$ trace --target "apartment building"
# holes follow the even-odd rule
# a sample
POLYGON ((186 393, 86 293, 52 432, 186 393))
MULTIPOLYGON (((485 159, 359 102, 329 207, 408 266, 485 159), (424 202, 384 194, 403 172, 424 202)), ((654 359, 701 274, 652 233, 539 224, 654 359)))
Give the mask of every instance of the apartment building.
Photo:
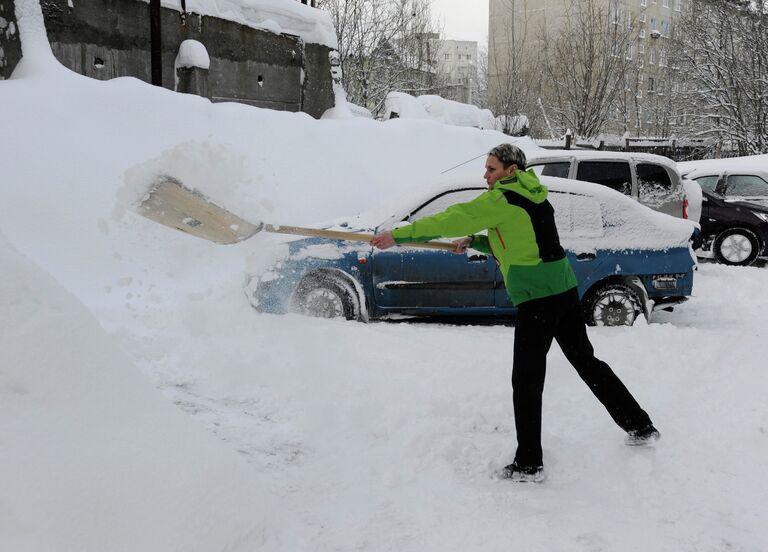
POLYGON ((474 41, 436 40, 434 46, 437 52, 436 56, 437 72, 440 83, 441 95, 445 98, 464 103, 472 104, 477 94, 477 77, 478 43, 474 41))
MULTIPOLYGON (((674 85, 671 78, 672 72, 669 66, 671 45, 675 24, 681 16, 684 4, 694 0, 588 0, 596 4, 596 9, 610 19, 605 27, 627 33, 625 57, 630 61, 624 84, 618 93, 616 108, 605 131, 622 134, 627 131, 638 136, 666 136, 675 131, 672 127, 674 120, 671 94, 674 85)), ((509 82, 508 74, 511 67, 521 67, 521 63, 541 64, 542 38, 557 36, 563 31, 569 9, 583 9, 586 0, 489 0, 489 98, 499 97, 509 82)), ((546 117, 544 105, 540 104, 542 112, 525 115, 546 117)), ((546 96, 547 82, 541 82, 541 94, 546 96)))

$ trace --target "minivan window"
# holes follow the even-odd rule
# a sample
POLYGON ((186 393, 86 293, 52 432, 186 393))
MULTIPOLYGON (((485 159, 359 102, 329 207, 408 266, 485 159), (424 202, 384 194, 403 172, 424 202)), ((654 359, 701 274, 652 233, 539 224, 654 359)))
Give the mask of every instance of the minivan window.
POLYGON ((531 167, 538 176, 548 176, 564 178, 569 178, 570 162, 553 162, 551 163, 544 163, 535 165, 531 167))
POLYGON ((731 196, 768 196, 768 183, 761 178, 755 175, 730 175, 727 179, 726 195, 731 196))
POLYGON ((666 170, 663 166, 649 163, 640 163, 637 165, 638 187, 638 196, 641 201, 646 198, 668 195, 672 188, 672 183, 666 170))
POLYGON ((631 177, 631 170, 628 162, 600 161, 583 161, 579 163, 576 178, 579 180, 600 184, 608 187, 627 195, 631 196, 632 192, 631 177))

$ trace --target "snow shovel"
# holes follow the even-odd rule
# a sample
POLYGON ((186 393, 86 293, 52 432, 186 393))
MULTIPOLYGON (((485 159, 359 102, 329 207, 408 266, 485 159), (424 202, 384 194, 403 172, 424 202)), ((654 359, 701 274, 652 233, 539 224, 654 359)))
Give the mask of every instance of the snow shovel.
MULTIPOLYGON (((185 187, 180 181, 164 175, 148 191, 139 204, 138 209, 139 214, 158 223, 207 240, 221 244, 234 244, 246 240, 261 231, 276 233, 318 237, 350 241, 370 242, 374 236, 369 234, 267 224, 262 222, 254 223, 245 220, 212 202, 202 194, 185 187)), ((453 244, 436 242, 400 244, 415 247, 448 250, 454 250, 453 244)))

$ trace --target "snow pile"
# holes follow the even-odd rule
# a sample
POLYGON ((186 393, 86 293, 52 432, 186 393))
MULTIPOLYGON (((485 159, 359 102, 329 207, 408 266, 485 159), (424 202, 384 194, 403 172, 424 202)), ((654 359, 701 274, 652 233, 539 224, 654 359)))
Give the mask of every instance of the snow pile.
POLYGON ((191 68, 196 67, 208 70, 210 66, 210 57, 204 45, 198 41, 190 39, 186 39, 180 45, 179 50, 175 62, 175 68, 191 68))
POLYGON ((7 454, 0 455, 0 538, 6 550, 99 550, 109 543, 108 550, 215 550, 227 543, 234 549, 250 550, 265 543, 276 524, 264 505, 275 500, 244 462, 158 394, 87 310, 46 273, 15 251, 0 233, 0 265, 4 266, 0 292, 0 439, 7 454))
POLYGON ((482 129, 496 129, 496 123, 492 112, 487 109, 481 109, 476 106, 445 99, 435 95, 424 95, 416 97, 402 92, 390 92, 385 99, 385 107, 383 119, 387 120, 395 118, 416 119, 428 119, 448 125, 470 127, 482 129))
POLYGON ((436 95, 423 95, 416 98, 416 101, 422 105, 424 109, 431 119, 447 124, 458 126, 465 126, 483 129, 495 129, 496 125, 493 113, 488 109, 481 109, 477 106, 458 102, 446 99, 436 95))
POLYGON ((528 117, 524 115, 510 116, 502 115, 495 118, 496 129, 510 135, 517 135, 529 129, 530 125, 528 117))
MULTIPOLYGON (((186 0, 186 7, 188 12, 220 18, 278 34, 282 33, 300 36, 305 42, 325 45, 334 49, 338 47, 335 30, 329 13, 294 0, 186 0)), ((179 0, 162 0, 163 7, 180 11, 181 7, 179 0)))

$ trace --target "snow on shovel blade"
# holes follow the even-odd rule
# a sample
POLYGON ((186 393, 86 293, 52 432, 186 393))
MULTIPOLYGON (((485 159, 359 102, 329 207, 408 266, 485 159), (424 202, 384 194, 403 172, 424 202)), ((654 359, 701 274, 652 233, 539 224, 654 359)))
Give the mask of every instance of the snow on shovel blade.
POLYGON ((252 236, 261 230, 262 225, 256 225, 244 220, 225 209, 215 204, 198 192, 189 189, 173 177, 163 176, 152 186, 139 205, 138 212, 145 217, 161 224, 207 240, 222 244, 235 244, 252 236))

